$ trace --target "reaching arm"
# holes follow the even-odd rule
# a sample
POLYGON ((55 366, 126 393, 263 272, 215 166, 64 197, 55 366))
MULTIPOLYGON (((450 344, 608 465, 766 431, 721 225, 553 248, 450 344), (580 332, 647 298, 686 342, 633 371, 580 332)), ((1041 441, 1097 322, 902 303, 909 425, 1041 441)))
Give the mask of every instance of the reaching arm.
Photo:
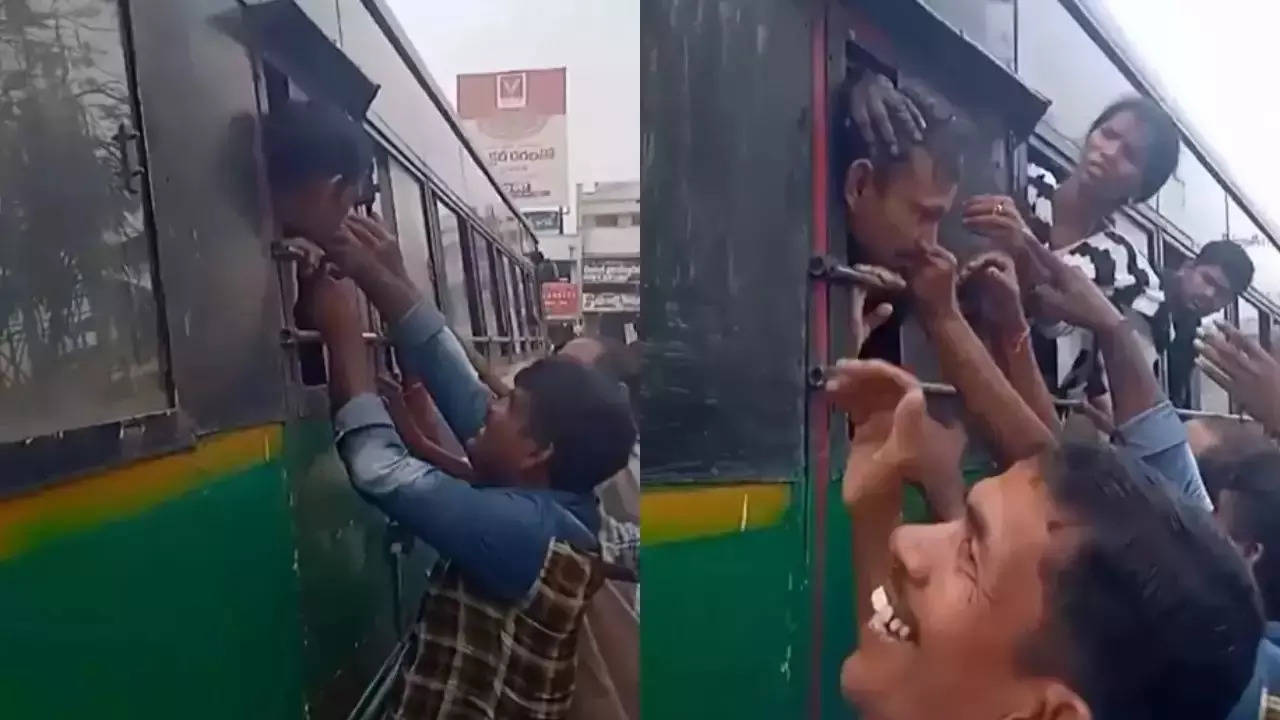
POLYGON ((1042 311, 1053 318, 1093 331, 1109 377, 1114 421, 1125 451, 1140 458, 1156 470, 1186 499, 1207 508, 1212 506, 1187 440, 1186 430, 1172 406, 1162 393, 1135 332, 1121 313, 1094 283, 1078 269, 1071 267, 1044 251, 1046 267, 1051 269, 1052 283, 1037 287, 1033 293, 1042 311))
POLYGON ((1030 341, 1030 327, 1022 306, 1020 287, 1014 260, 1007 254, 997 250, 974 257, 960 273, 960 284, 963 290, 976 295, 979 317, 990 341, 992 356, 1015 390, 1050 432, 1057 434, 1060 425, 1053 401, 1036 361, 1030 341))
POLYGON ((956 271, 954 258, 942 248, 935 247, 928 250, 911 280, 912 291, 916 298, 920 318, 937 351, 944 377, 957 388, 967 408, 984 427, 1003 460, 1013 462, 1032 456, 1055 443, 1054 437, 1008 382, 959 310, 955 294, 956 271))
POLYGON ((473 437, 482 425, 491 394, 474 369, 461 343, 448 327, 443 315, 422 298, 405 271, 396 239, 374 220, 354 216, 347 219, 338 234, 326 245, 327 258, 334 262, 361 287, 383 317, 395 320, 391 330, 400 360, 408 373, 423 380, 453 433, 463 442, 473 437))
POLYGON ((389 415, 393 421, 397 432, 415 457, 440 468, 452 476, 469 481, 473 479, 473 470, 467 458, 451 453, 429 436, 413 413, 400 393, 396 392, 384 393, 389 415))

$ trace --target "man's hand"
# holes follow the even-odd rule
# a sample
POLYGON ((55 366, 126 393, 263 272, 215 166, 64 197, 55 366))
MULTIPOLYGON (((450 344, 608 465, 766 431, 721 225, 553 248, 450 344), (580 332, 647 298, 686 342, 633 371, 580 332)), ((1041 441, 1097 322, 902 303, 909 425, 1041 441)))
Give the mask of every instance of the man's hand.
POLYGON ((901 148, 890 115, 896 115, 911 134, 911 140, 917 143, 922 141, 926 125, 925 119, 911 99, 902 93, 884 76, 867 70, 851 89, 850 104, 851 114, 864 141, 869 145, 882 144, 886 146, 890 154, 895 156, 900 154, 901 148))
POLYGON ((916 303, 916 310, 923 320, 935 319, 958 314, 958 305, 956 296, 957 274, 957 260, 951 253, 940 246, 933 245, 921 248, 920 254, 912 268, 908 279, 911 293, 916 303))
POLYGON ((324 266, 309 266, 302 270, 298 304, 305 320, 322 334, 326 342, 332 342, 359 338, 364 330, 364 322, 360 314, 356 288, 350 281, 334 278, 324 266))
POLYGON ((1124 322, 1124 316, 1105 295, 1100 288, 1079 269, 1067 265, 1056 255, 1038 243, 1031 243, 1030 247, 1037 263, 1049 273, 1049 282, 1037 285, 1031 291, 1035 315, 1053 322, 1059 321, 1097 332, 1104 332, 1114 329, 1124 322))
POLYGON ((398 240, 381 223, 379 217, 369 218, 352 213, 346 218, 333 238, 325 244, 326 259, 336 265, 344 274, 356 278, 368 278, 371 272, 383 271, 400 280, 408 281, 408 276, 400 250, 398 240))
POLYGON ((976 299, 980 317, 989 330, 1002 340, 1019 337, 1026 332, 1028 325, 1021 302, 1019 283, 1013 259, 1003 251, 990 251, 973 258, 960 270, 958 282, 962 292, 968 292, 976 299))
POLYGON ((1255 341, 1227 323, 1219 321, 1216 325, 1217 332, 1204 333, 1194 346, 1201 355, 1195 359, 1197 366, 1243 405, 1245 409, 1271 432, 1280 432, 1280 363, 1255 341))
POLYGON ((889 293, 901 292, 906 286, 905 282, 899 275, 881 267, 866 265, 855 265, 852 269, 856 277, 851 288, 851 337, 849 357, 854 358, 859 356, 863 345, 868 337, 891 317, 894 308, 889 303, 880 303, 870 311, 866 311, 866 304, 869 293, 874 290, 889 293))
POLYGON ((905 478, 922 489, 937 518, 945 521, 963 514, 964 490, 960 466, 968 438, 962 423, 956 421, 948 425, 935 420, 928 412, 926 400, 922 392, 914 390, 904 396, 895 411, 889 437, 874 454, 870 460, 892 469, 892 475, 905 478))

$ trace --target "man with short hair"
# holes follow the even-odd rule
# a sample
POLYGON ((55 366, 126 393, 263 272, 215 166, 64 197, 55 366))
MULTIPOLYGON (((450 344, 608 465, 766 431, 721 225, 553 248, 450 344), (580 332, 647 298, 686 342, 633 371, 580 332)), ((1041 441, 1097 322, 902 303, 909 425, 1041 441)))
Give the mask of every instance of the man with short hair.
POLYGON ((561 719, 567 716, 574 690, 578 635, 587 604, 605 578, 598 539, 600 519, 593 490, 625 465, 637 433, 625 398, 616 384, 570 358, 545 358, 519 372, 510 393, 496 398, 479 378, 443 316, 422 299, 405 272, 395 239, 373 220, 349 216, 334 236, 321 242, 327 259, 356 281, 384 317, 397 319, 391 328, 399 360, 416 377, 422 379, 455 435, 466 444, 475 476, 474 486, 410 455, 378 397, 349 284, 319 270, 307 277, 305 304, 324 337, 330 356, 330 384, 337 446, 354 486, 366 499, 439 552, 442 560, 432 573, 389 706, 389 717, 401 720, 460 717, 561 719))
POLYGON ((271 111, 263 123, 263 146, 274 214, 285 238, 305 238, 317 243, 332 237, 356 204, 372 190, 373 144, 359 124, 338 108, 315 101, 291 101, 282 107, 271 111))
POLYGON ((1202 473, 1216 506, 1215 516, 1249 566, 1261 594, 1266 618, 1265 636, 1259 646, 1254 679, 1227 720, 1255 720, 1280 718, 1280 523, 1275 522, 1280 515, 1280 448, 1258 435, 1236 433, 1206 451, 1200 459, 1202 473))
POLYGON ((858 648, 843 665, 840 682, 846 697, 870 717, 888 720, 996 720, 1008 718, 1132 720, 1224 717, 1249 683, 1263 626, 1254 587, 1242 559, 1202 509, 1178 500, 1140 464, 1104 445, 1066 445, 1013 464, 1005 473, 979 482, 968 495, 960 518, 930 525, 899 525, 904 480, 934 472, 955 472, 959 451, 926 415, 919 381, 904 370, 878 361, 842 361, 827 389, 833 400, 856 424, 841 495, 852 517, 861 626, 858 648))
POLYGON ((1194 259, 1166 273, 1163 284, 1166 301, 1155 318, 1151 321, 1157 335, 1158 347, 1167 347, 1169 360, 1168 376, 1170 396, 1176 407, 1191 407, 1190 380, 1196 354, 1193 346, 1202 320, 1226 307, 1244 292, 1251 283, 1255 269, 1249 257, 1241 246, 1228 240, 1216 240, 1205 245, 1194 259))

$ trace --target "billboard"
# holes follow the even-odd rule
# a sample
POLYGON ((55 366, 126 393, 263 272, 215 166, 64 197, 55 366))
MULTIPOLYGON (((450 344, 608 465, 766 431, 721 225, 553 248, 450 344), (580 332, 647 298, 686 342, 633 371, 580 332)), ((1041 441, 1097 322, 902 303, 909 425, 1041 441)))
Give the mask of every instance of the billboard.
POLYGON ((628 284, 640 282, 640 260, 595 259, 584 259, 582 271, 584 283, 607 284, 628 284))
POLYGON ((457 79, 458 113, 465 131, 498 182, 519 208, 549 208, 568 207, 568 194, 566 72, 563 68, 459 75, 457 79))
POLYGON ((579 314, 579 290, 577 284, 570 282, 544 282, 541 286, 541 292, 544 314, 549 319, 576 318, 579 314))
POLYGON ((592 293, 583 293, 583 310, 587 312, 600 313, 617 313, 624 312, 637 314, 640 310, 640 298, 638 293, 624 292, 618 293, 614 292, 592 293))

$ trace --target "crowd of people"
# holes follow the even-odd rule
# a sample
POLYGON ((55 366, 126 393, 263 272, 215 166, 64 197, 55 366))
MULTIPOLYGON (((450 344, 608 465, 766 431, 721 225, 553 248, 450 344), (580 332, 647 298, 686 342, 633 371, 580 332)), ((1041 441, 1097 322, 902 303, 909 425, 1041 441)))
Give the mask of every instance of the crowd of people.
MULTIPOLYGON (((841 688, 869 718, 1258 719, 1280 707, 1280 484, 1280 362, 1229 324, 1202 331, 1199 321, 1233 301, 1253 277, 1248 255, 1230 241, 1211 242, 1183 266, 1159 274, 1112 224, 1116 210, 1155 194, 1177 164, 1178 132, 1162 109, 1143 98, 1120 99, 1094 121, 1075 169, 1064 179, 1034 168, 1027 197, 957 197, 970 128, 944 101, 868 72, 852 72, 846 94, 841 187, 856 265, 850 345, 827 379, 828 397, 849 416, 851 435, 841 497, 852 519, 858 646, 841 669, 841 688), (1259 428, 1184 425, 1158 377, 1183 394, 1193 364, 1241 399, 1259 428), (920 383, 895 356, 898 330, 908 321, 920 324, 964 406, 964 423, 937 420, 920 383), (962 263, 939 240, 940 223, 958 204, 965 229, 987 243, 962 263), (997 464, 992 475, 967 488, 960 469, 973 430, 997 464), (1067 439, 1056 399, 1078 397, 1101 432, 1067 439), (908 484, 922 489, 935 523, 901 524, 903 493, 908 484)), ((635 471, 637 432, 627 389, 639 371, 624 349, 598 339, 576 338, 506 380, 490 370, 408 277, 396 238, 374 215, 354 212, 373 158, 360 127, 339 111, 306 102, 273 111, 265 131, 267 164, 280 231, 310 249, 299 269, 298 319, 324 337, 336 448, 361 496, 439 552, 388 703, 388 717, 626 717, 636 698, 620 698, 601 645, 622 646, 634 695, 638 515, 635 471), (357 288, 389 323, 397 377, 369 351, 357 288), (619 617, 632 619, 631 637, 618 640, 619 617), (629 486, 609 486, 631 465, 629 486)))
POLYGON ((1034 166, 1024 201, 997 195, 957 198, 969 126, 943 99, 855 66, 843 91, 842 186, 855 269, 852 342, 827 379, 827 396, 850 419, 851 437, 841 496, 851 519, 858 645, 841 670, 841 690, 864 717, 903 720, 918 718, 1180 718, 1241 720, 1280 717, 1280 522, 1280 449, 1270 437, 1280 432, 1280 364, 1255 341, 1224 322, 1203 330, 1200 321, 1232 302, 1252 279, 1253 265, 1238 244, 1215 240, 1182 266, 1158 274, 1113 224, 1118 209, 1153 196, 1175 170, 1180 138, 1171 119, 1151 101, 1136 97, 1115 101, 1093 122, 1074 170, 1061 180, 1034 166), (907 321, 919 323, 964 407, 964 423, 937 420, 920 382, 895 356, 898 329, 907 321), (1165 391, 1184 398, 1193 364, 1241 400, 1257 425, 1184 424, 1165 391), (983 249, 961 263, 939 241, 939 223, 958 203, 966 230, 983 240, 983 249), (967 488, 961 471, 969 430, 992 451, 994 472, 967 488), (903 525, 901 511, 906 486, 922 490, 934 522, 903 525), (1058 408, 1073 398, 1098 429, 1067 434, 1058 408))

